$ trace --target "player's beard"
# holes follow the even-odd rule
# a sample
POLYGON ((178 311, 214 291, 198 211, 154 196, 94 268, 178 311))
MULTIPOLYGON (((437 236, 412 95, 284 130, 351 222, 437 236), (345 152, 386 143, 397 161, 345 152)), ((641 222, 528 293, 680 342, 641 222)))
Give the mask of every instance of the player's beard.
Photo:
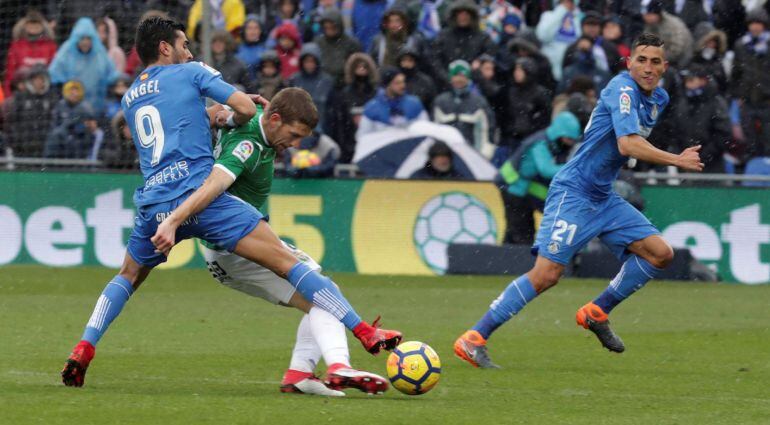
POLYGON ((174 48, 173 50, 172 59, 173 64, 182 64, 188 62, 188 58, 187 57, 183 52, 178 49, 174 48))

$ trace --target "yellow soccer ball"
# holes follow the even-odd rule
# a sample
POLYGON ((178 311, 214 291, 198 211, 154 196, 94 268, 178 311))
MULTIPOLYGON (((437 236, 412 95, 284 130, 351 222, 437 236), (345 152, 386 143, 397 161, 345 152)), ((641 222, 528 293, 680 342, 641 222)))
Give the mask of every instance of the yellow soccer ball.
POLYGON ((392 386, 405 394, 412 395, 424 394, 432 389, 438 383, 441 372, 441 362, 436 352, 428 345, 418 341, 409 341, 401 344, 390 354, 387 360, 387 374, 392 386))
POLYGON ((308 150, 298 150, 292 155, 291 160, 291 166, 298 169, 302 169, 317 165, 321 163, 319 156, 315 152, 308 150))

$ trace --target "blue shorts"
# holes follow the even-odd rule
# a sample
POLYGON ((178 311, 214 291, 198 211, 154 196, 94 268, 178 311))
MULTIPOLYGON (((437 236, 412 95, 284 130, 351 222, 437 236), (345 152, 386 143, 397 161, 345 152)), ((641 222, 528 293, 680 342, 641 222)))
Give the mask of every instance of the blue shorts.
MULTIPOLYGON (((205 210, 191 217, 177 229, 176 236, 177 243, 185 239, 196 237, 207 241, 231 252, 235 249, 236 244, 244 237, 251 232, 264 217, 256 208, 237 197, 225 192, 214 200, 205 210)), ((138 208, 135 224, 127 245, 127 251, 136 262, 144 266, 153 267, 166 261, 166 256, 155 252, 155 248, 151 241, 160 223, 191 195, 192 191, 174 200, 146 206, 138 208)))
POLYGON ((628 255, 627 246, 636 241, 660 233, 643 214, 614 192, 606 200, 594 201, 573 189, 552 186, 547 195, 543 218, 533 248, 533 253, 565 266, 576 253, 597 236, 606 244, 617 258, 624 262, 628 255))

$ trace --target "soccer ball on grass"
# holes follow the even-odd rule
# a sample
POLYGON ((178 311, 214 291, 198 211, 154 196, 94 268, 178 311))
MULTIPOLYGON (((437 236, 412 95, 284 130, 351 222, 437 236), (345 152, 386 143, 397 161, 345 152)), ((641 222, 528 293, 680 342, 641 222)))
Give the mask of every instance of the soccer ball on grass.
POLYGON ((431 390, 438 383, 441 372, 441 362, 435 351, 428 345, 418 341, 409 341, 401 344, 390 354, 387 360, 387 375, 393 387, 406 394, 411 395, 423 394, 431 390))

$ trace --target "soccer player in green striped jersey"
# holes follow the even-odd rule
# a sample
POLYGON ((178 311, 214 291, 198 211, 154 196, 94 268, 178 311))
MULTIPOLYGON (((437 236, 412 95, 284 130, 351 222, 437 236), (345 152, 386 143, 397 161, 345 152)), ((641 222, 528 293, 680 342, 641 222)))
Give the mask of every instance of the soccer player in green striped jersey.
MULTIPOLYGON (((303 296, 292 283, 263 266, 207 242, 203 242, 206 262, 214 278, 224 285, 275 304, 294 307, 305 313, 300 323, 290 365, 282 380, 280 391, 335 396, 344 395, 341 389, 356 388, 368 393, 381 393, 387 389, 388 383, 383 377, 351 368, 345 329, 340 320, 342 305, 328 293, 314 298, 312 303, 303 296), (325 383, 315 377, 314 370, 322 356, 327 366, 325 383)), ((214 167, 226 173, 233 181, 227 192, 262 211, 269 196, 272 183, 276 153, 298 144, 299 140, 308 134, 310 129, 302 125, 289 126, 281 135, 270 131, 268 122, 278 109, 285 109, 284 103, 291 97, 309 100, 299 89, 287 89, 275 96, 272 106, 258 106, 256 115, 247 123, 241 126, 222 130, 214 150, 216 161, 214 167)), ((320 271, 320 266, 304 252, 281 241, 284 249, 315 271, 320 271)), ((226 120, 228 112, 222 110, 217 117, 220 122, 226 120)))

